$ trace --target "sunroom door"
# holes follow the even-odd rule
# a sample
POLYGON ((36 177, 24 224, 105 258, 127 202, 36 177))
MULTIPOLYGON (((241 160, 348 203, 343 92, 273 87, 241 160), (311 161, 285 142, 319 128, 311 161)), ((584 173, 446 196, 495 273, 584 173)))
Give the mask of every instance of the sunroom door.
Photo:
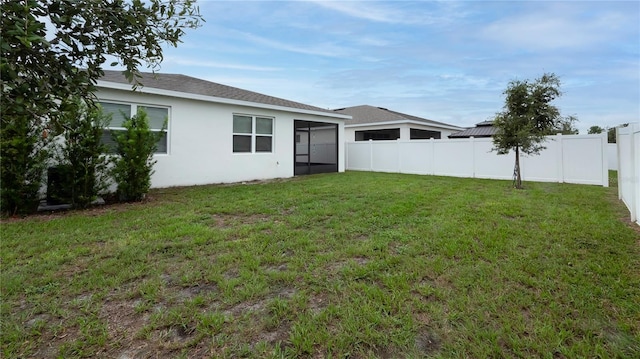
POLYGON ((296 120, 294 123, 295 131, 294 146, 295 165, 294 174, 299 175, 321 173, 334 172, 338 172, 338 124, 296 120))

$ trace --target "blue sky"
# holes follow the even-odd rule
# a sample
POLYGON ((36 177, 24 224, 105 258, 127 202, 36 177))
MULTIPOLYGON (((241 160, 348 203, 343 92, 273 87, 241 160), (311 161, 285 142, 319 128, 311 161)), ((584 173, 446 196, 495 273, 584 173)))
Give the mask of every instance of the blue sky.
POLYGON ((577 125, 583 135, 591 125, 607 126, 640 121, 640 1, 588 1, 382 1, 199 1, 200 10, 206 21, 203 27, 189 31, 178 48, 167 48, 160 72, 183 74, 330 109, 367 104, 461 126, 470 126, 490 118, 503 107, 503 92, 510 80, 534 79, 546 72, 553 72, 561 78, 564 96, 555 103, 564 115, 576 115, 580 121, 577 125))

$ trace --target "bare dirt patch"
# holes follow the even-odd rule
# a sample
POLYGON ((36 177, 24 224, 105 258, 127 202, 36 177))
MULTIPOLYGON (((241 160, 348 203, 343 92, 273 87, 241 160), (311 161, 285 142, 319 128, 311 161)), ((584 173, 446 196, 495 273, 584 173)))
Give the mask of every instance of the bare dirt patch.
POLYGON ((274 298, 289 299, 295 295, 296 291, 294 288, 285 287, 274 291, 266 297, 256 301, 245 301, 234 305, 224 311, 223 314, 235 317, 239 317, 245 314, 252 312, 258 313, 262 313, 266 312, 266 308, 269 302, 274 298))
POLYGON ((136 340, 133 340, 148 321, 149 314, 138 314, 135 309, 140 300, 106 300, 104 303, 100 312, 100 316, 106 323, 110 341, 114 341, 126 339, 130 343, 120 343, 124 346, 129 346, 136 340))
POLYGON ((223 277, 227 280, 234 279, 238 277, 239 276, 239 272, 237 268, 235 267, 234 267, 223 273, 223 277))
POLYGON ((330 272, 335 272, 339 271, 353 262, 354 262, 359 265, 366 265, 369 261, 369 259, 365 257, 353 257, 346 260, 341 260, 333 262, 328 264, 327 269, 330 272))
POLYGON ((261 342, 265 342, 271 345, 281 342, 280 343, 286 342, 289 336, 290 324, 287 322, 282 322, 279 326, 271 330, 264 330, 259 333, 252 339, 253 345, 257 344, 261 342))
POLYGON ((431 316, 427 313, 423 312, 419 312, 415 314, 414 315, 414 319, 415 317, 416 321, 423 325, 429 325, 431 322, 431 316))
POLYGON ((36 220, 45 222, 76 214, 81 214, 90 217, 102 216, 102 215, 110 213, 116 213, 135 209, 141 206, 146 206, 158 204, 157 196, 153 194, 148 194, 142 201, 130 203, 123 203, 107 201, 105 204, 97 204, 85 209, 72 209, 44 210, 29 215, 19 216, 19 215, 8 217, 0 218, 0 223, 5 223, 18 222, 26 220, 36 220))
POLYGON ((369 240, 369 236, 364 234, 361 234, 352 239, 355 241, 365 241, 369 240))
POLYGON ((296 291, 294 288, 286 287, 282 287, 284 288, 280 288, 272 293, 269 297, 271 299, 275 298, 288 299, 292 298, 295 295, 296 291))
POLYGON ((328 296, 322 293, 318 293, 313 295, 309 298, 309 309, 313 315, 318 314, 324 310, 329 304, 328 296))
POLYGON ((177 291, 178 298, 182 301, 190 299, 199 295, 208 295, 206 294, 214 293, 218 291, 217 285, 213 284, 203 284, 205 285, 200 285, 183 288, 177 291))
POLYGON ((175 325, 155 331, 152 336, 152 340, 158 343, 161 347, 171 349, 176 349, 193 345, 199 338, 196 337, 196 330, 195 326, 191 325, 184 326, 180 325, 175 325))
POLYGON ((232 306, 222 312, 226 315, 234 317, 239 317, 249 312, 264 312, 267 304, 269 300, 265 298, 257 301, 250 301, 242 302, 232 306))
MULTIPOLYGON (((627 215, 627 216, 620 218, 620 221, 624 223, 630 228, 632 229, 640 236, 640 229, 640 225, 637 224, 631 221, 630 216, 627 215)), ((639 238, 637 242, 640 247, 640 237, 639 238)))
POLYGON ((288 269, 288 265, 286 264, 280 264, 282 265, 274 266, 270 266, 265 268, 266 271, 275 272, 283 272, 287 270, 288 269))
MULTIPOLYGON (((40 345, 32 356, 36 358, 48 358, 59 357, 59 353, 62 346, 72 343, 75 340, 80 337, 80 329, 76 326, 62 326, 63 320, 60 320, 60 326, 53 330, 44 330, 41 334, 40 339, 40 345)), ((54 319, 53 322, 59 321, 58 319, 54 319)))
POLYGON ((268 222, 272 220, 272 216, 261 214, 251 214, 245 215, 237 214, 233 215, 223 214, 212 214, 211 217, 210 226, 220 228, 228 228, 235 227, 239 225, 252 225, 258 223, 264 222, 268 222))
POLYGON ((423 330, 416 335, 415 342, 415 347, 418 352, 427 355, 433 354, 439 350, 441 346, 441 342, 439 338, 435 335, 429 331, 423 330))

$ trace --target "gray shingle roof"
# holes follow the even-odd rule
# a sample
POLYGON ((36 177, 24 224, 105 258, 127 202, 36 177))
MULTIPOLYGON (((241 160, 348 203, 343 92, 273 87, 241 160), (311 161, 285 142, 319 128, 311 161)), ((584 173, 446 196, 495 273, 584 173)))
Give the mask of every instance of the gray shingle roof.
POLYGON ((478 138, 483 137, 491 137, 497 132, 497 128, 493 126, 493 121, 484 121, 477 124, 476 123, 476 127, 471 128, 458 132, 452 134, 447 137, 452 138, 465 138, 474 137, 478 138))
POLYGON ((460 128, 457 126, 448 124, 418 117, 386 109, 387 108, 376 107, 368 105, 362 105, 333 110, 336 111, 335 112, 352 116, 354 118, 348 122, 348 125, 359 124, 364 124, 394 121, 414 121, 424 123, 425 125, 453 127, 460 128))
MULTIPOLYGON (((201 95, 264 104, 304 110, 315 111, 336 114, 333 111, 284 99, 258 93, 212 82, 180 74, 152 73, 143 72, 140 81, 143 87, 175 91, 184 93, 201 95)), ((104 81, 125 84, 129 84, 121 71, 105 70, 105 75, 99 80, 104 81)))

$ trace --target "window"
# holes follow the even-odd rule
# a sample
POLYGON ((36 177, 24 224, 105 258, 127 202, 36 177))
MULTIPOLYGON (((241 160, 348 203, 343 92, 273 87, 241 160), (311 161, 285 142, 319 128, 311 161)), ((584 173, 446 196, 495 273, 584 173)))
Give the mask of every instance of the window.
POLYGON ((126 118, 135 115, 139 109, 143 109, 148 114, 148 120, 151 131, 156 132, 162 132, 162 135, 157 144, 156 154, 168 154, 168 134, 167 127, 163 130, 166 120, 168 127, 169 107, 161 107, 142 105, 104 102, 100 102, 104 113, 111 114, 111 121, 107 129, 103 131, 102 141, 106 144, 109 149, 109 153, 115 153, 115 142, 111 134, 112 131, 125 131, 123 124, 126 118))
POLYGON ((273 145, 273 118, 247 115, 233 115, 233 153, 271 153, 273 145))
POLYGON ((382 140, 397 140, 400 136, 400 131, 399 127, 394 129, 371 130, 359 131, 355 131, 355 141, 382 140))
POLYGON ((410 131, 410 138, 411 140, 424 139, 428 139, 432 138, 437 139, 441 139, 441 132, 437 131, 434 131, 418 129, 411 128, 410 131))

